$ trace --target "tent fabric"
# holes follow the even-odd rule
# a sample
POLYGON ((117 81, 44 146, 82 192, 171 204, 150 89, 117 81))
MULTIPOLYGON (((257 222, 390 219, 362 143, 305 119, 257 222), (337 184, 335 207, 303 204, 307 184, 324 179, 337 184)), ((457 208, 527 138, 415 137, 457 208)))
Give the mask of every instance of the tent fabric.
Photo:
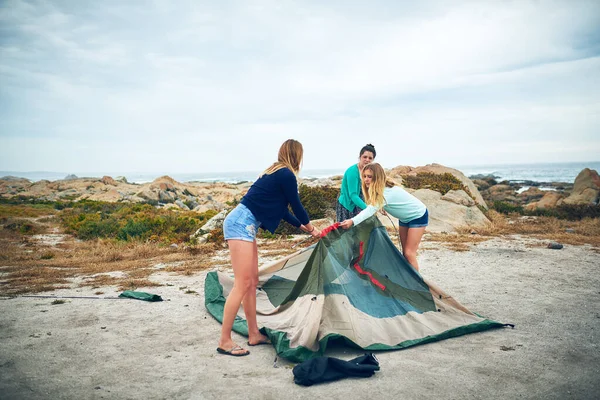
MULTIPOLYGON (((301 362, 324 354, 330 342, 336 341, 368 351, 399 349, 492 328, 503 327, 502 323, 487 319, 471 312, 434 284, 426 280, 410 265, 392 242, 385 229, 375 215, 349 230, 337 229, 338 224, 324 230, 321 240, 314 245, 259 268, 259 284, 257 288, 257 319, 262 332, 270 338, 278 355, 295 362, 301 362)), ((207 274, 205 285, 205 303, 208 310, 217 320, 222 321, 225 299, 233 287, 233 279, 230 275, 217 271, 207 274)), ((243 335, 249 334, 241 306, 232 329, 243 335)))
POLYGON ((120 298, 128 298, 135 299, 152 302, 163 301, 162 297, 158 295, 145 292, 138 291, 134 291, 126 290, 119 295, 120 298))

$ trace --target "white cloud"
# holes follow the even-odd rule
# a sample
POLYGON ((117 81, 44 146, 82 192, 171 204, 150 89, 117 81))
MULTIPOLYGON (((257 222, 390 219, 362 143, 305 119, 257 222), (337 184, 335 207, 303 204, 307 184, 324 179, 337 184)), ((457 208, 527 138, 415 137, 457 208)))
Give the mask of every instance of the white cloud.
POLYGON ((260 170, 274 159, 280 142, 293 136, 305 144, 305 168, 338 168, 354 161, 361 146, 370 141, 379 148, 379 159, 386 167, 401 164, 420 165, 433 162, 461 164, 597 159, 599 145, 600 61, 600 5, 595 1, 513 2, 408 3, 378 2, 368 4, 341 2, 334 6, 313 2, 274 1, 205 3, 155 1, 152 6, 118 2, 88 3, 10 1, 0 8, 0 138, 0 169, 101 171, 116 170, 215 171, 260 170), (36 157, 18 157, 19 149, 26 149, 36 157))

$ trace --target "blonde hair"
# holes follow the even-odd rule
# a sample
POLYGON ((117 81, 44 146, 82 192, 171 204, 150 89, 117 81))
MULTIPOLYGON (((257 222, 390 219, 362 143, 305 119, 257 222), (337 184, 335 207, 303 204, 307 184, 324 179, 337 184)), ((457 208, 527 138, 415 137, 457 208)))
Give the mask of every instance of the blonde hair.
POLYGON ((373 176, 369 188, 365 184, 364 179, 362 179, 362 190, 366 204, 378 207, 382 206, 386 203, 384 196, 384 188, 386 187, 390 188, 397 185, 394 181, 387 177, 383 168, 379 163, 370 163, 363 168, 362 173, 363 174, 368 170, 372 172, 373 176))
POLYGON ((281 146, 278 153, 278 161, 274 163, 264 171, 261 175, 269 175, 283 168, 289 168, 296 176, 299 172, 303 157, 303 148, 301 143, 293 139, 287 139, 281 146))

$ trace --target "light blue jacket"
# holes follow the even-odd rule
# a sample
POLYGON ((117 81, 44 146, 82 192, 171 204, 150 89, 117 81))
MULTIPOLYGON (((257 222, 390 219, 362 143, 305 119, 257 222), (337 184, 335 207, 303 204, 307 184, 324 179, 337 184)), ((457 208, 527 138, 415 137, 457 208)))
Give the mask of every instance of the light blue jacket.
MULTIPOLYGON (((417 198, 399 186, 395 186, 391 188, 384 187, 384 197, 386 202, 383 206, 385 211, 402 222, 407 223, 415 219, 422 217, 427 209, 425 205, 417 198)), ((354 225, 358 225, 363 221, 376 213, 382 207, 377 207, 369 205, 352 219, 354 225)))

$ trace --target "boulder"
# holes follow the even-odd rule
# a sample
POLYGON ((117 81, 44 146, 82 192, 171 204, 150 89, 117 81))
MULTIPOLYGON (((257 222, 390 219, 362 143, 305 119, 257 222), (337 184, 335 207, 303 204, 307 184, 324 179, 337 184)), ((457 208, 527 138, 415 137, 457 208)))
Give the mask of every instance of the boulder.
POLYGON ((443 199, 441 193, 428 189, 420 189, 411 193, 416 197, 420 199, 428 208, 430 221, 427 230, 430 232, 454 232, 458 228, 468 227, 471 228, 482 228, 487 226, 490 222, 480 209, 475 205, 471 206, 467 206, 443 199))
POLYGON ((190 235, 190 239, 197 239, 201 243, 206 242, 206 239, 212 230, 217 229, 222 227, 225 218, 229 210, 223 210, 208 221, 192 235, 190 235))
POLYGON ((112 177, 108 176, 103 176, 101 180, 101 182, 107 185, 117 186, 117 183, 112 177))
POLYGON ((209 210, 213 210, 214 208, 209 204, 201 204, 203 205, 199 205, 193 208, 193 211, 200 213, 203 213, 209 210))
POLYGON ((492 202, 497 201, 517 201, 517 198, 515 196, 515 189, 509 185, 505 184, 497 184, 484 191, 484 193, 487 199, 492 202))
POLYGON ((472 195, 476 203, 487 209, 488 207, 477 187, 472 181, 461 172, 455 169, 434 163, 425 166, 413 168, 409 166, 399 166, 388 171, 388 175, 392 178, 401 178, 402 175, 417 175, 421 173, 425 173, 442 174, 449 173, 461 181, 463 185, 467 188, 472 195))
POLYGON ((182 200, 178 199, 176 201, 175 199, 175 204, 180 208, 184 210, 189 211, 190 209, 182 200))
POLYGON ((157 202, 159 201, 159 197, 158 193, 149 189, 145 189, 138 193, 137 192, 137 196, 145 200, 146 201, 157 202))
POLYGON ((571 194, 563 200, 565 204, 574 204, 595 205, 599 204, 600 196, 600 177, 597 171, 586 168, 577 175, 571 194))
POLYGON ((539 201, 530 203, 525 206, 525 209, 530 210, 534 210, 540 208, 553 208, 561 204, 564 196, 560 193, 555 191, 547 191, 544 195, 539 201))
POLYGON ((163 190, 159 190, 158 193, 158 197, 160 202, 171 203, 176 199, 175 195, 171 192, 163 190))
POLYGON ((442 200, 450 201, 460 205, 462 205, 470 207, 476 204, 474 200, 463 190, 451 190, 441 197, 442 200))
POLYGON ((473 179, 473 183, 477 186, 478 190, 482 191, 487 189, 493 185, 489 182, 485 180, 481 179, 473 179))
POLYGON ((205 230, 203 231, 209 232, 212 230, 222 227, 223 223, 224 220, 228 212, 228 210, 222 210, 216 215, 204 224, 200 229, 205 230))

